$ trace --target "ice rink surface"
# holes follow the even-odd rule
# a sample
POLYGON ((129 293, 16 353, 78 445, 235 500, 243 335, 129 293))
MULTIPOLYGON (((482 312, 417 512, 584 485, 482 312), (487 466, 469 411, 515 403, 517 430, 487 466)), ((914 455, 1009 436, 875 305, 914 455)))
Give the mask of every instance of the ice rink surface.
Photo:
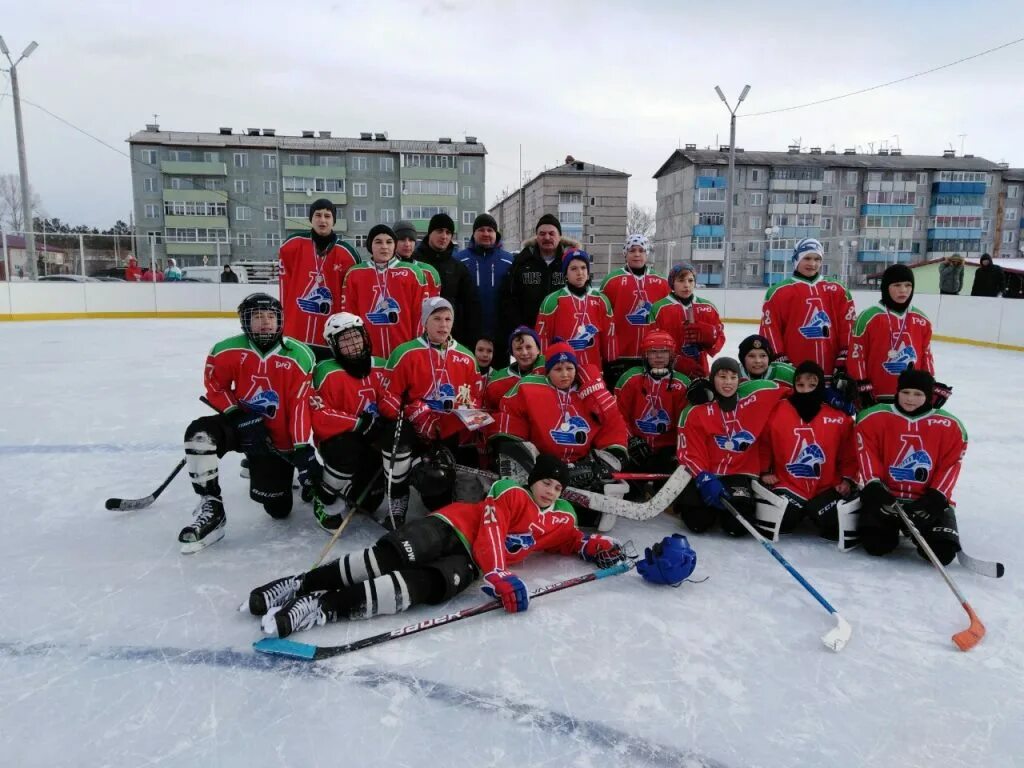
MULTIPOLYGON (((908 545, 885 559, 847 553, 805 531, 783 538, 778 548, 853 624, 853 638, 843 654, 832 654, 818 640, 833 620, 759 545, 717 533, 690 537, 699 559, 694 582, 675 589, 650 585, 632 573, 544 597, 521 616, 492 613, 344 657, 311 664, 256 655, 250 644, 261 636, 256 620, 235 610, 253 586, 309 567, 327 540, 300 501, 287 521, 274 521, 249 499, 236 454, 224 460, 221 478, 228 518, 225 540, 194 556, 180 555, 176 536, 197 501, 183 472, 150 510, 116 514, 102 508, 107 496, 143 496, 156 487, 180 459, 183 428, 207 410, 200 402, 204 356, 215 341, 238 331, 232 320, 91 321, 0 324, 0 465, 4 530, 0 542, 0 764, 12 766, 422 766, 484 768, 491 766, 788 766, 1007 766, 1024 763, 1024 596, 1021 585, 1024 519, 1019 510, 1024 443, 1019 384, 1024 378, 1024 354, 939 343, 934 349, 939 378, 956 387, 948 408, 965 422, 971 440, 956 495, 963 548, 977 557, 1004 561, 1008 575, 999 581, 949 567, 989 631, 971 653, 957 652, 949 636, 967 626, 967 617, 933 568, 908 545)), ((435 615, 428 606, 390 619, 334 624, 295 637, 308 643, 339 644, 435 615)), ((590 566, 576 559, 537 555, 517 570, 530 587, 585 572, 590 566)), ((677 518, 665 515, 644 523, 620 521, 613 534, 643 548, 680 527, 677 518)), ((383 531, 369 519, 355 519, 333 553, 370 545, 383 531)), ((435 613, 474 605, 484 598, 475 586, 435 613)), ((730 352, 753 325, 727 327, 730 352)))

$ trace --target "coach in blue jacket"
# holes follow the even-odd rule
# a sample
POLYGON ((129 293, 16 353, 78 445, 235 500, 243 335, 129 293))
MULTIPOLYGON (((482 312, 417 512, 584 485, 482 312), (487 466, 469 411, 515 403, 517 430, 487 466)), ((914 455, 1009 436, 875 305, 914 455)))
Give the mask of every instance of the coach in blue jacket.
POLYGON ((468 247, 456 253, 455 258, 466 266, 476 286, 481 306, 481 335, 496 341, 495 351, 499 353, 499 345, 504 345, 504 339, 498 340, 495 337, 498 322, 499 290, 513 262, 513 256, 502 248, 500 233, 495 219, 487 213, 481 213, 474 219, 472 241, 468 247))

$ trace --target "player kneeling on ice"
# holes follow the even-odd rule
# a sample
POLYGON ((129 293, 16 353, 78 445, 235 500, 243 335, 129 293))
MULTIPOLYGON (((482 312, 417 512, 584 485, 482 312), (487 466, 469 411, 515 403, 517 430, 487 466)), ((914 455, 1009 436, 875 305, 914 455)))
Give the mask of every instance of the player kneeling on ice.
POLYGON ((459 453, 465 463, 475 463, 476 450, 472 445, 472 435, 457 414, 459 409, 479 409, 481 397, 481 381, 473 353, 452 338, 454 311, 451 304, 440 296, 424 300, 421 311, 423 335, 395 349, 379 382, 377 396, 381 416, 389 421, 383 423, 379 438, 388 485, 389 511, 383 523, 392 529, 402 526, 408 510, 410 481, 416 485, 427 509, 435 510, 451 502, 455 479, 455 452, 459 453), (413 458, 423 457, 414 468, 413 458))
POLYGON ((688 388, 687 397, 691 405, 680 415, 677 458, 696 480, 685 488, 674 506, 688 529, 696 533, 708 531, 718 519, 724 531, 735 536, 743 535, 745 528, 722 504, 722 498, 729 500, 742 516, 760 528, 770 537, 774 536, 777 518, 773 511, 754 502, 752 481, 758 477, 760 467, 759 440, 763 439, 771 413, 776 405, 791 390, 773 381, 739 381, 740 364, 732 358, 719 358, 711 365, 711 379, 696 378, 688 388))
POLYGON ((895 403, 874 406, 858 414, 856 431, 862 488, 858 529, 861 542, 870 555, 884 555, 897 548, 902 525, 894 506, 898 501, 943 565, 950 563, 960 549, 956 517, 952 496, 967 446, 967 433, 962 423, 948 411, 932 408, 934 379, 928 372, 909 368, 899 375, 895 403))
MULTIPOLYGON (((502 474, 509 474, 504 462, 511 462, 528 471, 534 456, 539 452, 555 455, 570 464, 569 486, 622 496, 629 490, 627 484, 611 480, 610 473, 621 470, 621 463, 626 454, 627 429, 614 400, 606 389, 596 368, 581 365, 569 344, 559 342, 548 348, 545 358, 545 376, 527 375, 501 400, 497 426, 492 442, 502 474)), ((614 516, 577 507, 581 525, 608 530, 614 523, 614 516)))
MULTIPOLYGON (((825 403, 825 378, 823 370, 815 362, 805 361, 796 368, 794 392, 776 405, 765 433, 759 442, 761 449, 761 482, 772 490, 785 508, 780 528, 783 533, 792 531, 804 516, 814 524, 820 535, 833 541, 838 539, 837 506, 856 489, 857 465, 853 418, 825 403)), ((755 487, 755 497, 763 497, 755 487)))
POLYGON ((349 506, 362 497, 362 509, 375 511, 385 496, 380 452, 372 443, 371 433, 378 415, 376 393, 386 361, 372 355, 372 344, 361 317, 343 311, 327 319, 323 337, 334 358, 317 364, 313 376, 313 391, 310 396, 310 411, 314 440, 324 461, 323 481, 317 491, 324 502, 331 505, 340 496, 343 508, 319 520, 321 526, 336 530, 349 506))
POLYGON ((296 467, 303 485, 318 486, 323 476, 313 447, 307 443, 310 422, 308 393, 314 361, 312 350, 296 340, 282 336, 282 307, 278 300, 264 293, 248 295, 239 306, 238 313, 244 333, 221 341, 212 348, 205 365, 206 400, 221 413, 196 419, 187 427, 184 440, 187 465, 194 490, 201 498, 191 523, 180 531, 181 552, 193 553, 223 538, 226 519, 218 477, 218 459, 231 451, 244 452, 250 464, 250 498, 261 503, 268 514, 277 519, 289 516, 293 503, 291 481, 296 467))
POLYGON ((507 479, 496 482, 481 503, 453 503, 424 518, 415 520, 380 538, 373 546, 304 573, 279 579, 253 590, 242 609, 261 617, 263 632, 283 638, 294 632, 341 619, 361 619, 383 614, 396 614, 418 604, 442 604, 464 590, 482 575, 484 592, 500 600, 507 613, 526 611, 530 597, 524 581, 508 569, 536 550, 577 556, 604 569, 626 559, 617 541, 599 534, 586 535, 577 528, 572 506, 559 497, 568 475, 568 467, 553 456, 539 455, 525 487, 507 479))

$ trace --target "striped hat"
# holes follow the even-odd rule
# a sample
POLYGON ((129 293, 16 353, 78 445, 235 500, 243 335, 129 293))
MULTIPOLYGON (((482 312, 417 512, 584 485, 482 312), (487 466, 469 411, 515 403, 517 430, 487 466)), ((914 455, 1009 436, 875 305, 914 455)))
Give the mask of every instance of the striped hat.
POLYGON ((820 241, 813 238, 805 238, 797 242, 793 254, 793 262, 797 263, 806 255, 816 254, 824 258, 824 250, 820 241))

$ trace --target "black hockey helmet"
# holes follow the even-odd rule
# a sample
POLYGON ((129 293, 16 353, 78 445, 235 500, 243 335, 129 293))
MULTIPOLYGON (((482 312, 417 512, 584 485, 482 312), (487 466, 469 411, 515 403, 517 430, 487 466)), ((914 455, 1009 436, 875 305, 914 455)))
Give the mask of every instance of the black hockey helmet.
POLYGON ((248 295, 238 306, 238 314, 242 329, 248 339, 261 350, 265 351, 280 341, 282 334, 283 313, 282 306, 279 300, 268 294, 260 292, 248 295), (252 319, 255 312, 272 311, 277 319, 275 331, 255 333, 252 326, 252 319))
POLYGON ((422 496, 430 497, 439 496, 449 492, 454 485, 456 478, 456 463, 453 455, 449 449, 442 444, 438 444, 429 451, 412 467, 409 480, 422 496))

